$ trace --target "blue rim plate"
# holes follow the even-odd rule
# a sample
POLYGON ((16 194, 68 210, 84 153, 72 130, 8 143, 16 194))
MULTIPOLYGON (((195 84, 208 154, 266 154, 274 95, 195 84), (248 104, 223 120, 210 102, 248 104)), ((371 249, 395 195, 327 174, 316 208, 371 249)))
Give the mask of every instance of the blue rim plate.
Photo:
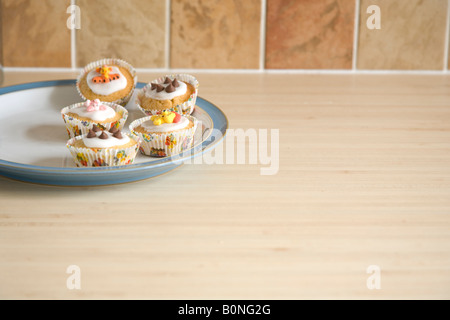
MULTIPOLYGON (((206 100, 198 97, 196 105, 202 109, 211 118, 212 124, 211 131, 214 130, 215 135, 210 135, 195 147, 182 154, 172 157, 168 157, 150 161, 115 167, 78 168, 76 167, 57 167, 34 165, 5 160, 0 158, 0 175, 17 180, 27 182, 50 185, 71 186, 92 186, 116 184, 131 182, 155 177, 180 167, 186 161, 211 150, 221 143, 225 136, 228 125, 228 121, 226 116, 217 106, 206 100)), ((26 94, 28 90, 39 88, 67 86, 73 86, 73 90, 76 92, 75 86, 76 80, 58 80, 54 81, 46 81, 29 83, 0 88, 0 101, 3 94, 20 92, 26 94)), ((136 88, 138 89, 143 87, 146 83, 138 83, 136 88)), ((61 127, 65 126, 61 119, 61 127)), ((126 127, 131 123, 127 120, 126 127)), ((0 108, 5 107, 0 105, 0 108)))

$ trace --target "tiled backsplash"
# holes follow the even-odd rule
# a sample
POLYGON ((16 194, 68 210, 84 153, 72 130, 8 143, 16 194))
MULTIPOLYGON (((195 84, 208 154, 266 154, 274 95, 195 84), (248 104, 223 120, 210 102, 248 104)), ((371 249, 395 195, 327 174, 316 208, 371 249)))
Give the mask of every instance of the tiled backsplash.
POLYGON ((0 58, 4 67, 81 67, 91 61, 106 57, 118 57, 128 61, 137 68, 166 69, 260 69, 381 70, 447 70, 449 25, 448 20, 448 0, 167 0, 1 0, 0 58), (369 29, 367 22, 375 12, 367 12, 370 5, 376 5, 380 10, 381 29, 369 29), (80 28, 73 33, 68 26, 71 21, 71 4, 79 7, 80 28))
POLYGON ((344 0, 328 1, 299 1, 269 0, 267 3, 266 46, 265 64, 266 68, 289 69, 352 69, 352 60, 355 14, 355 1, 344 0))
POLYGON ((444 68, 444 56, 447 37, 447 10, 448 0, 361 0, 361 11, 359 33, 359 41, 357 63, 357 67, 363 69, 397 69, 415 70, 419 69, 430 70, 440 70, 444 68), (366 26, 365 11, 371 3, 378 3, 381 10, 382 25, 380 30, 369 30, 366 26))

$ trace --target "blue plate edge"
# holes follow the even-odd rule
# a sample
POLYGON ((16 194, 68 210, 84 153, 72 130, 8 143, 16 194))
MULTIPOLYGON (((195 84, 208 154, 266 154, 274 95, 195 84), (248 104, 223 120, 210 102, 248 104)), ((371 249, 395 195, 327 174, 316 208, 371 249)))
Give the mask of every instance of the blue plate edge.
MULTIPOLYGON (((222 142, 226 135, 226 131, 229 126, 229 122, 224 112, 214 104, 205 99, 198 97, 199 100, 216 109, 219 113, 224 122, 220 122, 221 127, 217 126, 219 119, 208 114, 213 121, 213 128, 221 130, 222 135, 220 140, 212 142, 209 138, 204 141, 200 145, 189 150, 190 155, 183 157, 177 156, 169 158, 164 158, 159 161, 152 161, 150 167, 148 163, 142 163, 110 168, 61 168, 37 166, 22 164, 8 161, 0 159, 0 175, 15 180, 40 184, 64 186, 72 186, 69 180, 64 183, 54 183, 59 180, 51 175, 63 176, 77 176, 94 175, 95 177, 111 173, 121 173, 123 174, 158 170, 166 166, 175 166, 167 171, 171 171, 180 166, 187 160, 192 159, 213 149, 222 142), (41 180, 27 181, 19 177, 28 174, 26 173, 39 174, 48 178, 41 180), (195 149, 202 149, 198 151, 195 149)), ((60 80, 40 81, 14 85, 6 87, 0 88, 0 95, 18 91, 54 86, 74 85, 77 81, 73 79, 64 79, 60 80)), ((158 176, 166 171, 156 174, 139 178, 133 178, 116 183, 123 183, 136 181, 158 176)), ((108 185, 115 183, 101 183, 101 180, 94 184, 92 181, 85 184, 77 184, 73 186, 108 185)), ((142 82, 137 82, 136 89, 142 88, 146 84, 142 82)))

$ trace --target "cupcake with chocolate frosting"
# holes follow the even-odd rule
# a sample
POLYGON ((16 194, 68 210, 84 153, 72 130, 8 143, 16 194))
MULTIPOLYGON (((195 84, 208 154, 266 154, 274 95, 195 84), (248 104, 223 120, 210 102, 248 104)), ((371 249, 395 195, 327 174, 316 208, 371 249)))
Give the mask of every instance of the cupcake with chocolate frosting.
POLYGON ((140 151, 145 155, 156 157, 162 157, 171 156, 180 153, 193 147, 195 133, 198 123, 197 119, 191 116, 185 116, 175 112, 165 111, 159 115, 150 116, 139 119, 132 122, 129 127, 131 134, 137 137, 142 141, 140 151))
POLYGON ((124 133, 120 130, 114 127, 107 131, 102 129, 94 124, 87 134, 75 137, 69 140, 66 145, 72 155, 76 165, 80 167, 118 166, 125 165, 133 163, 139 148, 140 142, 138 138, 124 133))
POLYGON ((93 100, 98 99, 107 102, 111 102, 125 106, 133 94, 137 81, 136 70, 128 63, 119 59, 103 59, 89 64, 81 72, 77 80, 77 90, 84 99, 89 100, 93 100))
POLYGON ((185 115, 189 115, 193 112, 198 92, 198 82, 195 77, 187 74, 172 74, 160 78, 148 84, 142 89, 137 92, 136 105, 147 115, 155 115, 160 114, 165 111, 170 111, 185 115))
POLYGON ((61 111, 62 116, 66 126, 69 137, 73 137, 87 133, 95 124, 104 130, 108 130, 112 128, 122 129, 128 116, 128 111, 123 107, 117 104, 105 102, 102 102, 97 99, 95 100, 88 100, 85 102, 79 103, 65 107, 61 111))

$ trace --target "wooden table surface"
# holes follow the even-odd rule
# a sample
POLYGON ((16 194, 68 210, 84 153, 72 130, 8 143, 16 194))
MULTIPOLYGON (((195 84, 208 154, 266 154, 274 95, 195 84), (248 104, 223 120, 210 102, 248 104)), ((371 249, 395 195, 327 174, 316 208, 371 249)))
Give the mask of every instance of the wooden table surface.
MULTIPOLYGON (((450 299, 450 75, 378 75, 334 74, 330 75, 224 74, 199 73, 200 96, 218 105, 228 116, 231 129, 279 129, 279 172, 275 175, 260 175, 264 164, 242 164, 188 165, 158 178, 126 184, 103 187, 52 187, 19 182, 0 177, 0 298, 53 299, 104 298, 187 299, 446 299, 450 299), (78 265, 81 271, 81 290, 69 290, 66 285, 69 274, 65 272, 69 265, 78 265), (369 266, 378 266, 381 288, 369 289, 366 282, 377 274, 366 273, 369 266)), ((38 73, 6 72, 3 85, 42 80, 76 78, 76 73, 38 73)), ((162 74, 141 74, 139 81, 148 82, 162 74)))

